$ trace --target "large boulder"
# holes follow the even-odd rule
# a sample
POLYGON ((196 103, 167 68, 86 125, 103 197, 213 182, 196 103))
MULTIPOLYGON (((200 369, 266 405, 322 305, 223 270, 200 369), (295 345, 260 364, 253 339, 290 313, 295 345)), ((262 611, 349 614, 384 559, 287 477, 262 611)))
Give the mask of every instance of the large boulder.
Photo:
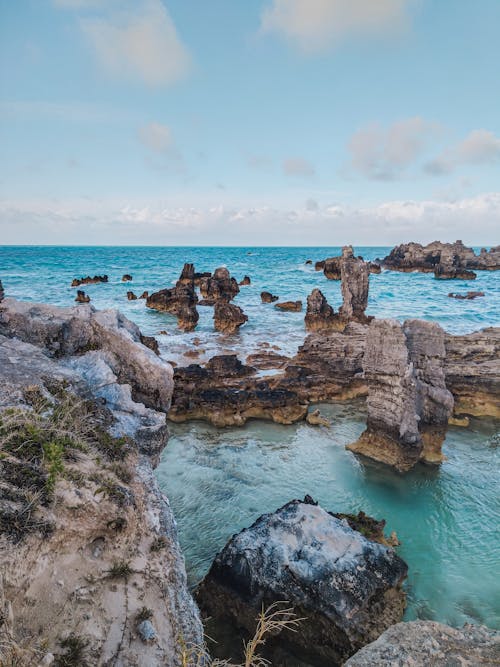
POLYGON ((291 501, 273 513, 263 515, 251 526, 233 537, 215 559, 207 575, 198 588, 196 595, 202 614, 213 617, 219 625, 232 628, 248 637, 255 630, 255 619, 263 607, 284 600, 301 619, 298 632, 282 632, 276 640, 271 636, 266 643, 266 657, 274 664, 278 664, 276 650, 283 656, 293 657, 319 667, 339 665, 361 647, 376 638, 391 625, 401 619, 405 608, 405 595, 400 586, 407 574, 407 566, 392 549, 368 539, 350 527, 347 521, 334 516, 306 497, 305 501, 291 501))
POLYGON ((340 308, 340 314, 341 318, 347 321, 354 320, 365 323, 370 319, 364 314, 368 303, 369 277, 370 271, 369 264, 362 259, 354 257, 352 246, 347 246, 342 249, 341 268, 341 287, 343 302, 340 308))
POLYGON ((229 270, 224 267, 219 267, 214 272, 213 276, 201 278, 199 284, 200 292, 204 299, 204 303, 213 305, 220 300, 230 302, 239 292, 239 288, 237 280, 231 276, 229 270))
POLYGON ((377 640, 361 649, 345 663, 344 667, 426 667, 432 666, 441 667, 478 667, 482 665, 500 665, 500 633, 485 627, 467 624, 462 629, 456 629, 437 622, 420 620, 406 623, 399 623, 386 630, 377 640))
POLYGON ((444 332, 438 324, 419 320, 408 320, 402 325, 395 320, 374 320, 370 326, 363 359, 364 374, 369 386, 367 405, 368 409, 367 428, 355 444, 347 446, 353 451, 393 466, 400 471, 407 471, 420 460, 430 463, 440 463, 442 459, 441 446, 445 436, 447 424, 453 408, 453 396, 445 386, 444 361, 445 355, 444 332))
POLYGON ((337 321, 332 307, 328 304, 327 300, 323 294, 319 289, 315 288, 307 298, 307 311, 305 317, 305 326, 308 331, 319 331, 334 328, 337 321))
POLYGON ((214 317, 213 315, 215 329, 221 333, 232 334, 238 331, 240 326, 241 326, 248 321, 248 317, 239 306, 230 303, 224 299, 221 299, 216 301, 214 309, 214 317))

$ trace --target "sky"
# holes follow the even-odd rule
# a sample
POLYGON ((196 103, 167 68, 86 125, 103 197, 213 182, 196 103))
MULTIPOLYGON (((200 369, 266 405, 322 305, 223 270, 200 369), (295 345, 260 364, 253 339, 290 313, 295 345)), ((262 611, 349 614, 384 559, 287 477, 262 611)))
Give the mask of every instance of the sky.
POLYGON ((203 0, 0 0, 0 244, 276 245, 390 245, 402 242, 462 239, 473 246, 500 243, 500 0, 203 0))

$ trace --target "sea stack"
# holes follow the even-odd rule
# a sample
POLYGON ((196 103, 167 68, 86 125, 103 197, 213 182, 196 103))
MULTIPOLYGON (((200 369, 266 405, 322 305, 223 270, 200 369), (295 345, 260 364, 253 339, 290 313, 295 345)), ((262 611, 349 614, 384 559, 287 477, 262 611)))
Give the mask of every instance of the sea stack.
POLYGON ((448 419, 453 411, 453 396, 445 386, 444 363, 445 355, 444 332, 438 324, 419 320, 408 320, 402 325, 395 320, 373 320, 369 328, 363 361, 364 375, 369 387, 367 403, 368 413, 367 428, 358 441, 348 446, 350 450, 390 465, 402 472, 410 469, 419 461, 435 464, 442 462, 441 446, 445 436, 448 419))

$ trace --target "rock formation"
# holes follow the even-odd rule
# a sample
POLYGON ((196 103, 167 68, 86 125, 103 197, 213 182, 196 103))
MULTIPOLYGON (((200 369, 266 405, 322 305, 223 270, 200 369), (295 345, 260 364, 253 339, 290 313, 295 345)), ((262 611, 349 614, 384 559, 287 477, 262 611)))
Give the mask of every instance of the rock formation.
POLYGON ((307 309, 305 317, 305 326, 308 331, 317 331, 334 328, 336 320, 333 308, 328 303, 322 292, 316 287, 307 298, 307 309))
POLYGON ((434 271, 434 276, 436 279, 443 280, 457 279, 466 280, 473 280, 477 278, 476 273, 467 269, 460 267, 452 266, 454 265, 439 263, 441 264, 437 265, 434 271))
POLYGON ((195 291, 194 282, 194 268, 192 264, 185 264, 179 279, 174 288, 166 289, 161 290, 150 295, 146 299, 146 306, 159 311, 171 313, 177 317, 177 323, 179 328, 185 331, 190 331, 194 330, 199 319, 199 315, 196 306, 198 302, 198 298, 195 291))
POLYGON ((133 279, 132 275, 128 274, 124 274, 122 277, 122 282, 126 282, 134 280, 133 279))
POLYGON ((133 300, 137 300, 137 297, 133 291, 127 291, 127 298, 129 301, 133 300))
MULTIPOLYGON (((343 258, 348 258, 353 257, 352 246, 344 246, 342 249, 342 255, 325 259, 321 261, 316 262, 315 267, 315 271, 322 271, 327 279, 332 280, 341 280, 341 267, 343 258)), ((368 267, 369 273, 377 274, 381 274, 381 266, 376 262, 366 262, 368 267)), ((356 258, 363 261, 363 257, 359 256, 356 258)))
POLYGON ((269 292, 265 291, 262 291, 260 297, 261 295, 261 299, 262 303, 271 303, 279 300, 279 296, 276 296, 269 292))
POLYGON ((500 418, 500 328, 491 327, 470 334, 455 336, 446 333, 445 340, 446 355, 444 368, 447 387, 452 391, 455 401, 454 412, 459 415, 463 414, 475 416, 490 416, 500 418))
POLYGON ((249 276, 244 276, 244 277, 239 283, 240 286, 247 286, 251 284, 251 280, 249 276))
POLYGON ((143 293, 137 298, 142 299, 147 299, 149 295, 149 292, 147 291, 143 291, 143 293))
POLYGON ((239 287, 235 278, 230 276, 228 269, 224 267, 220 267, 215 270, 213 276, 200 279, 200 292, 203 297, 205 302, 214 305, 218 300, 231 301, 239 292, 239 287))
POLYGON ((388 629, 375 641, 361 649, 345 663, 344 667, 393 667, 397 665, 404 667, 428 667, 432 665, 443 667, 475 667, 500 664, 500 632, 482 626, 467 624, 461 629, 453 628, 437 622, 421 620, 395 624, 388 629))
POLYGON ((299 301, 288 301, 277 303, 276 302, 275 307, 279 310, 293 312, 298 312, 302 311, 302 301, 298 300, 299 301))
POLYGON ((90 302, 90 297, 82 290, 77 290, 77 295, 75 299, 75 302, 84 304, 90 302))
POLYGON ((88 276, 83 278, 77 279, 78 278, 73 279, 72 284, 71 282, 71 287, 77 287, 83 285, 89 284, 106 283, 108 282, 108 276, 104 275, 100 276, 97 275, 93 277, 88 276))
POLYGON ((449 292, 448 297, 453 298, 460 300, 470 300, 474 299, 478 297, 484 297, 486 293, 479 291, 470 291, 465 294, 455 293, 450 293, 449 292))
POLYGON ((204 419, 217 426, 242 425, 250 418, 269 419, 279 423, 289 424, 304 418, 307 412, 307 404, 299 399, 294 392, 281 388, 275 388, 270 381, 260 379, 256 376, 254 368, 242 364, 235 355, 219 355, 211 359, 204 367, 197 364, 176 368, 174 376, 174 392, 168 418, 175 422, 182 422, 192 419, 204 419))
POLYGON ((437 277, 452 277, 470 279, 476 277, 467 273, 473 270, 500 270, 500 246, 493 247, 489 252, 483 248, 479 255, 475 254, 472 248, 467 247, 458 239, 455 243, 443 243, 436 241, 424 246, 417 243, 402 244, 392 249, 389 255, 382 260, 383 266, 388 269, 407 272, 412 271, 432 272, 437 273, 437 277))
POLYGON ((363 360, 363 371, 369 387, 367 403, 368 413, 367 428, 356 443, 349 445, 348 449, 393 466, 400 471, 407 471, 420 460, 430 463, 440 463, 442 459, 441 446, 444 439, 448 420, 453 408, 453 397, 445 386, 444 363, 445 352, 444 332, 437 324, 420 320, 408 320, 402 325, 394 320, 375 320, 370 324, 363 360))
POLYGON ((227 334, 232 334, 238 331, 240 326, 248 321, 248 317, 239 306, 230 303, 223 299, 216 301, 214 309, 214 326, 217 331, 227 334))
MULTIPOLYGON (((178 667, 180 656, 179 636, 187 643, 202 643, 202 628, 189 590, 172 511, 159 489, 153 471, 168 437, 165 417, 173 387, 171 367, 142 344, 140 330, 116 311, 96 311, 89 306, 61 308, 6 299, 0 307, 0 426, 3 456, 0 462, 0 572, 0 607, 8 609, 9 643, 1 643, 2 663, 11 650, 19 664, 107 664, 178 667), (139 628, 145 610, 157 639, 151 644, 139 628), (36 440, 29 440, 22 430, 23 421, 38 434, 36 440), (68 655, 77 646, 79 651, 70 663, 68 655), (5 408, 16 408, 15 422, 5 408)), ((0 636, 5 629, 3 613, 0 619, 0 636)))
POLYGON ((186 285, 193 286, 194 284, 195 271, 193 263, 185 263, 184 265, 177 283, 177 285, 186 285))
POLYGON ((354 320, 365 323, 371 320, 365 314, 368 301, 369 277, 369 264, 360 258, 355 258, 351 246, 342 247, 341 270, 341 286, 343 302, 339 312, 341 318, 347 321, 354 320))
POLYGON ((265 657, 273 664, 287 664, 286 656, 319 667, 338 665, 367 643, 374 640, 391 625, 401 619, 405 608, 405 594, 400 587, 407 573, 407 566, 392 549, 367 539, 349 526, 347 521, 339 519, 315 504, 307 496, 304 501, 291 501, 273 513, 261 516, 253 525, 233 537, 215 559, 207 575, 198 588, 196 597, 203 614, 212 617, 236 633, 242 628, 247 636, 253 634, 255 619, 262 607, 283 600, 301 619, 298 632, 282 632, 276 639, 268 637, 265 657), (275 660, 278 645, 281 660, 275 660))
POLYGON ((4 298, 5 294, 4 290, 1 279, 0 282, 0 303, 4 298))

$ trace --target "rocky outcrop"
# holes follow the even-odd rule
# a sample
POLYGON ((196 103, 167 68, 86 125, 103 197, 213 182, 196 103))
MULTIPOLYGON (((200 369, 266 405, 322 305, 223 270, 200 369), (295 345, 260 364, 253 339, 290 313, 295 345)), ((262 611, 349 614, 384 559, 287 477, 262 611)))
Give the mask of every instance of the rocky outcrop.
POLYGON ((255 369, 242 364, 235 355, 219 355, 211 359, 204 367, 197 364, 176 368, 174 378, 174 392, 168 418, 175 422, 182 422, 192 419, 203 419, 217 426, 242 425, 250 418, 269 419, 278 423, 289 424, 304 418, 307 412, 307 404, 298 398, 295 393, 284 388, 275 387, 271 380, 265 380, 256 376, 255 369))
POLYGON ((90 297, 83 291, 78 289, 77 294, 77 295, 75 299, 75 302, 85 304, 90 302, 90 297))
POLYGON ((187 284, 179 281, 174 288, 161 290, 148 296, 146 300, 146 306, 161 312, 166 312, 176 316, 178 327, 185 331, 190 331, 194 330, 199 319, 199 315, 196 306, 198 298, 194 289, 194 284, 187 284))
POLYGON ((288 301, 276 303, 274 307, 279 310, 283 311, 296 312, 302 312, 302 301, 298 300, 299 301, 288 301))
POLYGON ((453 298, 460 300, 470 300, 474 299, 478 297, 484 297, 486 293, 479 291, 470 291, 465 294, 455 293, 450 293, 449 292, 448 297, 453 298))
POLYGON ((456 415, 489 416, 500 418, 500 328, 491 327, 469 334, 457 336, 446 334, 445 339, 446 356, 444 365, 446 385, 452 392, 455 400, 454 410, 456 415))
POLYGON ((339 312, 341 318, 347 321, 354 320, 365 323, 371 320, 365 314, 368 301, 369 277, 369 268, 368 263, 359 258, 354 258, 352 246, 347 246, 342 249, 341 270, 341 286, 343 302, 339 312))
POLYGON ((445 264, 439 264, 434 271, 434 278, 441 280, 452 280, 456 279, 465 280, 473 280, 477 278, 476 274, 472 271, 463 268, 445 264))
POLYGON ((382 260, 383 266, 388 269, 407 272, 412 271, 432 272, 437 273, 436 277, 445 278, 458 278, 471 279, 476 275, 468 273, 474 270, 500 270, 500 246, 493 247, 489 252, 483 248, 479 255, 475 254, 472 248, 466 247, 459 239, 455 243, 443 243, 436 241, 424 246, 417 243, 402 244, 392 249, 389 255, 382 260))
POLYGON ((307 298, 307 309, 305 317, 305 326, 308 331, 317 331, 330 329, 336 326, 337 319, 335 317, 334 310, 328 303, 322 292, 316 287, 307 298))
POLYGON ((238 331, 240 326, 241 326, 248 321, 248 317, 239 306, 230 303, 223 299, 216 301, 214 309, 214 326, 217 331, 227 334, 232 334, 238 331))
POLYGON ((344 667, 393 667, 397 665, 401 667, 427 667, 431 665, 442 667, 478 667, 482 665, 490 665, 500 664, 500 632, 481 626, 467 624, 461 629, 453 628, 437 622, 420 620, 404 623, 399 623, 386 630, 377 640, 361 649, 345 663, 344 667))
POLYGON ((187 285, 192 286, 194 285, 195 269, 193 263, 185 263, 184 265, 177 283, 177 285, 187 285))
MULTIPOLYGON (((8 609, 9 642, 1 645, 0 651, 12 651, 27 664, 66 664, 70 650, 78 650, 71 664, 147 665, 178 667, 181 649, 179 638, 188 643, 202 643, 202 627, 188 587, 174 520, 168 502, 159 490, 153 471, 168 437, 165 418, 173 388, 171 367, 141 344, 139 329, 116 311, 95 312, 90 306, 63 309, 37 304, 23 304, 7 298, 0 307, 0 427, 3 455, 0 464, 0 534, 1 606, 8 609), (156 639, 149 643, 139 629, 145 613, 156 639), (24 434, 23 421, 38 433, 35 441, 24 434), (14 406, 16 413, 4 411, 14 406)), ((0 616, 0 635, 5 630, 4 615, 0 616)))
POLYGON ((276 638, 268 637, 265 657, 273 664, 286 664, 286 656, 319 667, 339 665, 366 643, 374 640, 391 625, 401 619, 405 606, 405 594, 400 587, 407 573, 407 566, 392 549, 367 539, 349 526, 347 521, 338 518, 316 505, 308 496, 304 502, 293 500, 273 513, 261 516, 253 525, 233 537, 215 559, 207 575, 198 588, 196 597, 203 614, 212 617, 235 633, 242 629, 247 637, 253 633, 256 617, 262 609, 271 603, 285 600, 301 619, 298 632, 283 632, 276 638), (281 660, 277 659, 277 648, 281 660))
POLYGON ((98 274, 93 277, 88 276, 79 279, 75 278, 71 283, 71 287, 77 287, 83 285, 89 284, 106 283, 108 282, 108 276, 106 275, 99 276, 98 274))
POLYGON ((149 295, 149 292, 147 291, 143 291, 141 295, 137 298, 142 299, 147 299, 149 295))
POLYGON ((261 295, 261 299, 262 303, 272 303, 279 300, 279 296, 276 296, 269 292, 265 291, 262 291, 260 297, 261 295))
MULTIPOLYGON (((315 263, 315 270, 322 270, 326 278, 330 280, 341 280, 341 271, 342 259, 346 257, 346 250, 353 257, 352 246, 345 246, 342 250, 342 255, 325 259, 315 263)), ((377 274, 381 274, 381 266, 376 262, 367 262, 369 273, 377 274)), ((356 258, 363 261, 363 257, 359 256, 356 258)))
POLYGON ((220 267, 215 270, 213 276, 209 277, 201 278, 199 284, 200 292, 204 299, 205 303, 213 305, 218 301, 231 301, 239 292, 239 288, 238 283, 235 278, 230 276, 228 269, 224 267, 220 267))
POLYGON ((251 280, 250 277, 245 275, 243 279, 239 282, 239 286, 248 286, 251 284, 251 280))
POLYGON ((128 274, 124 274, 122 277, 122 282, 128 282, 133 280, 133 279, 132 275, 128 274))
POLYGON ((441 446, 445 436, 447 424, 453 408, 453 397, 445 386, 444 363, 445 351, 443 330, 437 324, 420 320, 408 320, 402 325, 394 320, 373 320, 369 329, 363 361, 364 375, 369 387, 367 403, 368 413, 367 428, 356 443, 349 445, 347 449, 393 466, 400 471, 407 471, 420 460, 429 463, 440 463, 442 459, 441 446))
POLYGON ((129 301, 136 300, 137 300, 137 297, 133 291, 127 291, 127 298, 129 301))

